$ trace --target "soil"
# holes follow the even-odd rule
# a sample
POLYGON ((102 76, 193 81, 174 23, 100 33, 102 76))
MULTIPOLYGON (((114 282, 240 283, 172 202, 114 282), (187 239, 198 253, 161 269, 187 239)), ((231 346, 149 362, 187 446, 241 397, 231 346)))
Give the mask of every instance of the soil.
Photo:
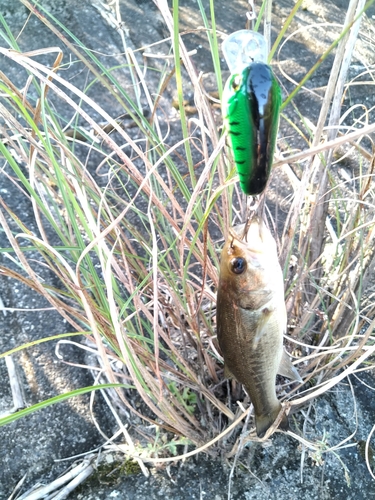
MULTIPOLYGON (((288 436, 277 433, 266 444, 248 443, 230 482, 230 465, 219 457, 215 459, 202 455, 164 469, 151 468, 148 480, 140 473, 121 476, 113 485, 94 476, 68 497, 82 500, 111 499, 126 500, 163 498, 222 500, 229 498, 242 500, 341 499, 375 499, 375 484, 367 469, 359 443, 367 438, 374 424, 373 374, 367 374, 342 383, 314 402, 311 406, 304 431, 309 440, 319 443, 319 452, 310 454, 288 436), (326 451, 333 446, 338 447, 333 451, 326 451)), ((117 424, 98 394, 90 411, 89 396, 81 396, 37 412, 0 429, 0 500, 8 498, 18 482, 26 474, 23 491, 37 482, 48 483, 65 471, 72 461, 60 461, 102 446, 104 439, 93 421, 93 414, 102 431, 111 436, 117 424)), ((332 24, 321 26, 317 23, 344 23, 347 1, 306 0, 286 33, 301 29, 280 51, 275 71, 281 79, 286 94, 294 85, 284 77, 286 72, 298 82, 334 38, 338 29, 332 24)), ((66 322, 37 294, 22 284, 5 278, 0 278, 0 296, 6 308, 34 309, 39 311, 0 314, 0 353, 18 345, 70 330, 66 322)), ((13 357, 18 368, 26 404, 30 405, 63 392, 93 384, 89 371, 64 364, 55 355, 55 343, 49 342, 23 351, 13 357)), ((103 8, 98 0, 42 0, 38 3, 44 7, 89 47, 95 50, 104 65, 113 66, 125 63, 119 32, 101 15, 103 8)), ((128 46, 134 49, 144 46, 168 36, 157 8, 151 0, 119 0, 128 46)), ((58 39, 39 21, 17 0, 0 0, 0 11, 23 51, 61 45, 58 39)), ((198 4, 193 0, 180 0, 181 31, 186 31, 185 39, 188 49, 197 50, 194 60, 197 70, 203 72, 208 91, 216 89, 209 46, 204 35, 193 31, 197 26, 198 4)), ((299 93, 294 101, 312 122, 316 122, 334 56, 328 57, 308 83, 308 89, 299 93)), ((245 0, 237 0, 230 2, 215 2, 218 33, 230 33, 243 27, 248 4, 245 0)), ((372 47, 375 6, 368 10, 351 69, 352 75, 359 74, 365 66, 374 64, 375 56, 372 47)), ((31 228, 35 227, 30 203, 3 173, 0 166, 0 195, 8 205, 23 214, 24 222, 31 228)), ((4 358, 0 359, 0 372, 3 382, 0 389, 0 414, 10 410, 13 404, 4 358)), ((273 6, 273 41, 294 4, 291 0, 281 0, 273 6)), ((0 57, 0 69, 21 87, 26 83, 27 76, 0 57)), ((74 63, 66 68, 64 76, 70 78, 79 89, 85 87, 87 75, 74 63)), ((368 108, 375 104, 375 97, 358 86, 350 96, 350 103, 365 101, 368 108)), ((279 135, 289 138, 289 146, 300 145, 296 131, 285 125, 279 135)), ((83 353, 78 349, 71 348, 64 355, 76 363, 83 363, 83 353)), ((115 102, 100 103, 113 116, 121 113, 115 102)), ((291 106, 284 112, 291 121, 301 120, 291 106)), ((90 96, 101 100, 101 88, 97 85, 91 89, 90 96)), ((10 246, 4 233, 0 231, 0 248, 10 246)), ((174 99, 173 90, 168 89, 163 96, 167 103, 174 99)), ((4 254, 0 252, 0 264, 12 265, 4 254)), ((169 105, 172 126, 178 116, 169 105)), ((194 100, 188 85, 185 90, 186 99, 194 100)), ((47 279, 52 279, 42 267, 39 272, 47 279)), ((209 13, 209 0, 203 0, 204 7, 209 13)), ((64 47, 64 61, 69 61, 69 55, 64 47)), ((60 113, 68 112, 60 102, 60 113)), ((222 61, 224 78, 228 72, 222 61)), ((124 86, 130 85, 124 73, 124 86)), ((305 420, 297 418, 296 426, 305 420)))

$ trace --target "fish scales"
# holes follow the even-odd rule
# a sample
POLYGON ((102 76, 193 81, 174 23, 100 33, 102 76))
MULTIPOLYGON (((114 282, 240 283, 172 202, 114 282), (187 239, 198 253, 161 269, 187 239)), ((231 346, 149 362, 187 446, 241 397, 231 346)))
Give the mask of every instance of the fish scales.
MULTIPOLYGON (((261 438, 279 415, 281 404, 276 397, 275 382, 277 373, 300 380, 299 376, 283 349, 283 335, 286 329, 287 318, 284 297, 284 287, 282 271, 278 261, 276 243, 269 230, 255 217, 250 224, 245 240, 241 240, 239 236, 245 229, 241 225, 232 231, 222 250, 220 269, 220 276, 217 300, 217 331, 219 344, 224 357, 226 376, 233 376, 244 385, 254 406, 257 433, 261 438)), ((286 428, 288 424, 286 415, 279 426, 286 428)))

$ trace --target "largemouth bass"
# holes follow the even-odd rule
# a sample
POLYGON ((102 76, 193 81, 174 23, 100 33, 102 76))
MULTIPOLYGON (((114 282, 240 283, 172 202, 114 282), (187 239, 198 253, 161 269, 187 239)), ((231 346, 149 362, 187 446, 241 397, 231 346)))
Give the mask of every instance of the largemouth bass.
MULTIPOLYGON (((244 385, 254 406, 256 431, 258 436, 262 437, 277 418, 281 409, 281 404, 276 396, 275 381, 277 373, 294 380, 302 380, 283 348, 283 335, 286 331, 287 317, 284 299, 284 287, 282 271, 278 260, 276 243, 267 227, 257 217, 251 221, 246 236, 242 239, 244 225, 232 229, 221 253, 220 276, 217 298, 217 332, 219 344, 223 354, 225 366, 225 376, 230 379, 232 375, 244 385)), ((288 425, 287 415, 284 415, 279 427, 286 429, 288 425)))

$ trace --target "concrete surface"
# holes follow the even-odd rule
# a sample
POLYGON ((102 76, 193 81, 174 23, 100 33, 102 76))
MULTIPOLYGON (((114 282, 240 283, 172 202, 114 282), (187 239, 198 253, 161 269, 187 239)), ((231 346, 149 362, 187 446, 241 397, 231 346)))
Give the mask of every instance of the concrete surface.
MULTIPOLYGON (((306 431, 309 439, 321 442, 321 455, 310 456, 307 452, 302 465, 302 447, 289 437, 277 434, 268 445, 250 444, 242 455, 231 485, 232 498, 241 500, 342 499, 370 499, 375 497, 375 486, 355 442, 365 439, 374 424, 373 391, 357 381, 353 380, 358 413, 358 432, 348 443, 350 447, 324 454, 326 447, 339 443, 356 429, 353 398, 348 384, 342 384, 314 403, 306 431), (342 463, 346 465, 350 483, 348 487, 342 463)), ((83 396, 38 412, 0 429, 0 500, 8 498, 17 482, 27 473, 25 488, 39 481, 48 483, 67 468, 67 463, 56 460, 88 451, 102 444, 104 440, 92 422, 89 410, 89 396, 83 396)), ((170 498, 223 500, 228 498, 228 481, 230 469, 222 460, 201 456, 165 470, 152 469, 149 480, 140 474, 123 478, 116 485, 98 484, 91 480, 69 498, 90 500, 115 498, 121 500, 170 498)), ((54 355, 55 344, 51 342, 34 347, 14 356, 20 375, 27 405, 72 389, 90 385, 93 379, 86 371, 64 365, 54 355)), ((89 0, 42 0, 42 4, 88 46, 111 57, 100 56, 105 64, 114 65, 123 62, 120 38, 115 29, 108 24, 89 0)), ((41 311, 0 314, 0 352, 29 341, 70 330, 67 324, 53 311, 41 311)), ((151 0, 120 0, 123 19, 128 30, 128 42, 133 47, 142 46, 167 35, 160 16, 151 0)), ((34 16, 27 21, 28 11, 16 0, 0 0, 0 11, 15 34, 20 33, 19 42, 22 51, 61 44, 34 16)), ((320 20, 339 22, 343 19, 347 1, 306 2, 306 8, 297 16, 294 27, 306 26, 320 20)), ((44 300, 23 285, 0 277, 0 295, 6 307, 37 309, 49 307, 44 300)), ((294 45, 287 46, 281 57, 298 80, 316 58, 319 47, 305 45, 297 39, 294 45)), ((218 29, 228 33, 242 27, 247 2, 238 0, 230 3, 216 1, 218 29)), ((0 170, 0 194, 8 205, 19 213, 30 228, 34 225, 30 204, 0 170)), ((195 62, 198 70, 213 72, 208 46, 204 37, 193 33, 187 37, 187 46, 198 50, 195 62)), ((0 360, 0 413, 10 409, 12 401, 4 360, 0 360)), ((94 411, 104 431, 110 433, 116 426, 99 395, 94 411)), ((194 27, 196 1, 181 1, 182 30, 194 27)), ((275 35, 291 4, 286 0, 274 5, 275 35)), ((306 113, 314 120, 320 105, 317 98, 306 99, 305 93, 297 97, 298 104, 305 102, 306 113)), ((329 59, 308 84, 314 87, 325 84, 332 60, 329 59)), ((66 70, 76 86, 85 86, 86 73, 80 73, 80 66, 73 65, 66 70)), ((0 69, 14 79, 18 68, 5 66, 0 58, 0 69)), ((82 353, 75 349, 68 354, 78 362, 82 361, 82 353)), ((108 101, 105 106, 113 113, 119 112, 116 102, 108 101)), ((0 230, 0 247, 10 246, 0 230)), ((90 95, 100 97, 100 87, 94 86, 90 95)), ((0 263, 10 265, 4 254, 0 253, 0 263)), ((371 52, 363 47, 363 55, 371 59, 371 52)), ((368 385, 374 385, 373 377, 365 376, 368 385)), ((304 421, 300 416, 297 425, 304 421)))

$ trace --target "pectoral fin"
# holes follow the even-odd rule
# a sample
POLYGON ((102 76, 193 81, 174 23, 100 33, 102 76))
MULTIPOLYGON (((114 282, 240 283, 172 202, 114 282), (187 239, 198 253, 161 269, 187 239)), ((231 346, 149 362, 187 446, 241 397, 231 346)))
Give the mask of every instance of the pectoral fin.
POLYGON ((295 380, 301 383, 303 382, 303 381, 299 374, 297 370, 291 362, 289 357, 285 350, 283 353, 281 361, 277 373, 292 380, 295 380))
POLYGON ((261 312, 261 316, 258 322, 254 339, 253 344, 253 349, 256 349, 259 342, 263 335, 267 333, 267 328, 269 320, 274 310, 266 307, 264 308, 263 308, 261 312))

